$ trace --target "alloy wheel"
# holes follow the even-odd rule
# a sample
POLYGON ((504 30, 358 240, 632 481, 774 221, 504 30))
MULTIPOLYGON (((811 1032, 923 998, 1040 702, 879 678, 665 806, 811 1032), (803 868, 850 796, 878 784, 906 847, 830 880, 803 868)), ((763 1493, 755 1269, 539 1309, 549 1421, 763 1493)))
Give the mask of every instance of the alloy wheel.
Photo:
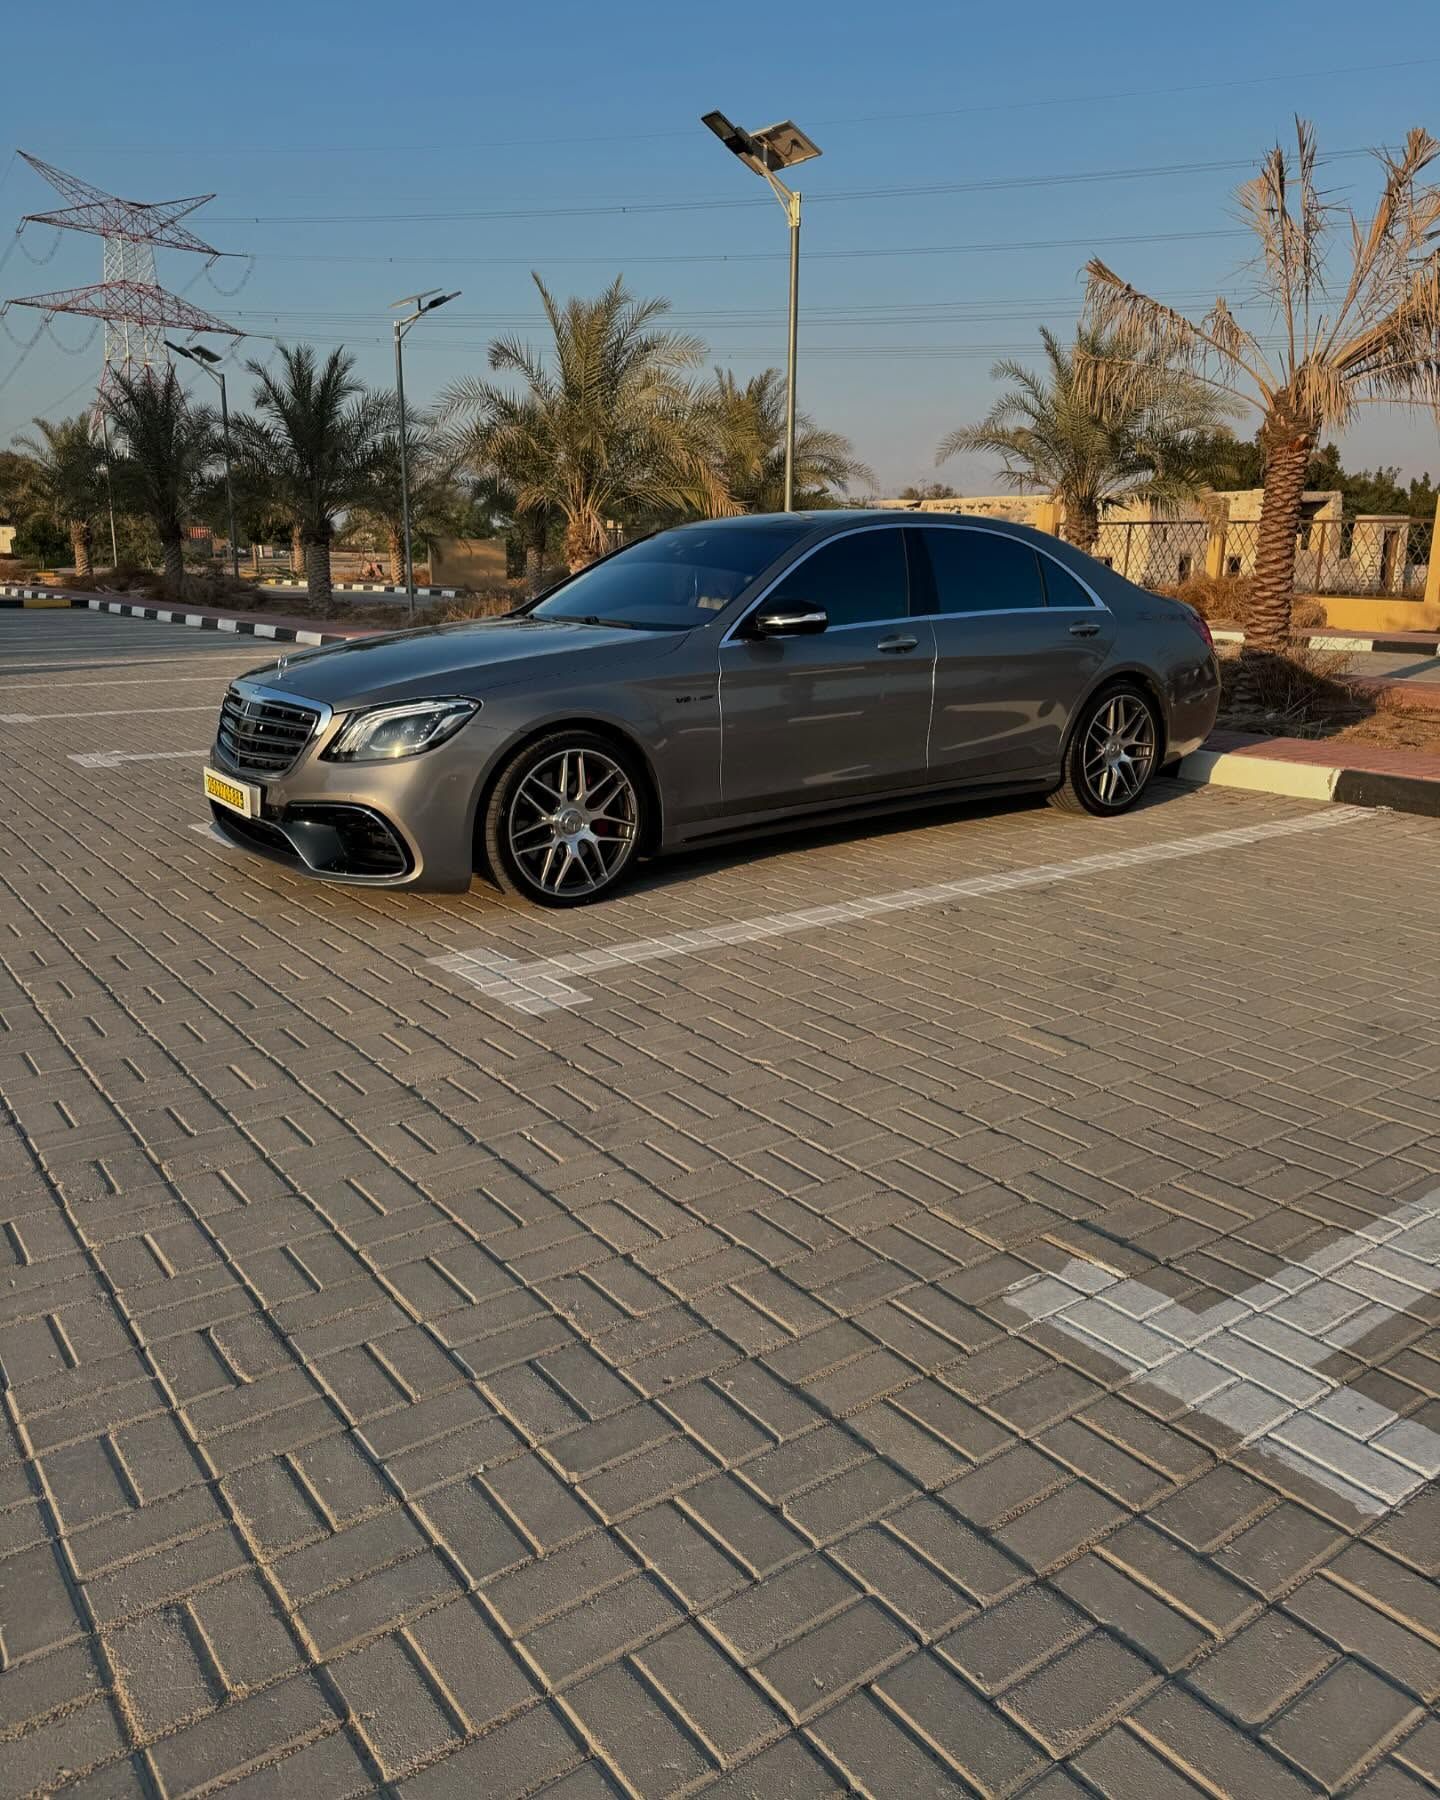
POLYGON ((1153 767, 1156 751, 1156 728, 1152 711, 1137 694, 1121 692, 1102 702, 1087 729, 1082 753, 1084 778, 1091 795, 1101 808, 1121 808, 1136 797, 1146 785, 1153 767))
POLYGON ((591 746, 561 748, 538 762, 519 779, 509 805, 506 826, 508 845, 517 868, 538 893, 562 900, 596 892, 613 884, 634 850, 639 827, 639 800, 632 779, 618 762, 591 746))

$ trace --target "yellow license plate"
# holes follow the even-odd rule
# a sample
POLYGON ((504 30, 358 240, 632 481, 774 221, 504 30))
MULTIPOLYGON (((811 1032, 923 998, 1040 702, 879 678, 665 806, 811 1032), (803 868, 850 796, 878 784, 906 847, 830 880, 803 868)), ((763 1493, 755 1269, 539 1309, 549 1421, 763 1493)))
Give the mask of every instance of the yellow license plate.
POLYGON ((260 809, 261 790, 252 784, 237 781, 206 767, 203 778, 204 790, 208 798, 246 817, 256 817, 260 809))

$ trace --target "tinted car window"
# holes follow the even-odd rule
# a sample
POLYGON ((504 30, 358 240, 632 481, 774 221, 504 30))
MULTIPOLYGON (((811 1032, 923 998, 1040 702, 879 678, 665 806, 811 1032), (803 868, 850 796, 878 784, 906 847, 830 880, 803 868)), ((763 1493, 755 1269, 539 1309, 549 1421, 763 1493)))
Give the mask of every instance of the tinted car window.
POLYGON ((909 610, 906 565, 901 531, 895 527, 848 533, 822 546, 784 576, 766 598, 767 608, 774 604, 820 606, 827 612, 831 628, 905 617, 909 610))
POLYGON ((933 571, 939 614, 1045 607, 1046 601, 1037 554, 1028 543, 992 532, 955 528, 927 528, 922 533, 933 571))
POLYGON ((603 624, 678 631, 710 623, 731 600, 814 528, 805 522, 769 522, 699 526, 661 532, 580 573, 532 609, 532 616, 560 620, 589 620, 603 624))
POLYGON ((1043 575, 1048 603, 1051 607, 1072 608, 1093 608, 1095 603, 1090 595, 1081 585, 1077 579, 1051 558, 1042 556, 1038 558, 1043 575))

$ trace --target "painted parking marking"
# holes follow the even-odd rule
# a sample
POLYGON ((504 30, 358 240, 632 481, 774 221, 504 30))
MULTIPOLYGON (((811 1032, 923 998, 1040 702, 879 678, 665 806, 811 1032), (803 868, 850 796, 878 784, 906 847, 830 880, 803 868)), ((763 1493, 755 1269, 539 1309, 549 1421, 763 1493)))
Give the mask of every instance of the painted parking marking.
POLYGON ((1240 827, 1118 851, 1100 853, 1071 862, 966 878, 869 897, 527 962, 482 948, 451 953, 429 960, 429 966, 473 984, 487 996, 527 1015, 577 1007, 594 998, 567 979, 658 960, 706 953, 720 947, 758 942, 820 927, 855 923, 885 914, 1058 883, 1143 864, 1162 862, 1360 822, 1373 816, 1366 808, 1336 806, 1304 817, 1240 827))
POLYGON ((0 723, 12 725, 80 718, 125 717, 139 716, 146 717, 164 713, 214 711, 213 702, 186 706, 150 707, 134 709, 90 709, 39 714, 21 713, 0 713, 0 723))
POLYGON ((68 759, 82 767, 93 769, 112 768, 124 763, 155 760, 172 760, 179 759, 202 760, 209 754, 207 749, 139 752, 107 751, 93 751, 69 754, 68 759))
POLYGON ((1365 1514, 1375 1515, 1399 1505, 1440 1473, 1440 1433, 1402 1417, 1320 1370, 1321 1362, 1396 1319, 1440 1285, 1440 1209, 1434 1195, 1365 1226, 1241 1293, 1198 1313, 1138 1280, 1122 1277, 1091 1260, 1072 1258, 1055 1274, 1030 1277, 1008 1289, 1004 1299, 1033 1323, 1046 1323, 1132 1371, 1126 1383, 1152 1386, 1233 1429, 1239 1440, 1324 1485, 1365 1514))

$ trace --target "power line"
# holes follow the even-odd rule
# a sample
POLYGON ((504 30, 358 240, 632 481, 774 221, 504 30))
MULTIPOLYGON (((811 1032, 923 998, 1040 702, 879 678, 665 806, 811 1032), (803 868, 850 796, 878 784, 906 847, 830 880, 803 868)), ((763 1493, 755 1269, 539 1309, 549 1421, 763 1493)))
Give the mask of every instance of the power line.
MULTIPOLYGON (((560 207, 534 207, 428 212, 209 216, 207 223, 230 225, 299 225, 461 223, 518 219, 591 217, 722 210, 751 210, 765 207, 766 200, 721 197, 678 200, 643 200, 560 207)), ((1229 172, 1255 169, 1254 155, 1245 157, 1085 171, 1065 171, 1036 175, 994 177, 976 181, 898 185, 807 194, 808 204, 837 204, 904 197, 934 197, 955 194, 1083 185, 1119 180, 1162 178, 1193 173, 1229 172)), ((1334 150, 1316 159, 1319 165, 1370 155, 1367 149, 1334 150)))
MULTIPOLYGON (((1252 233, 1239 227, 1187 232, 1169 232, 907 246, 806 251, 806 261, 864 259, 1045 250, 1059 248, 1091 248, 1249 237, 1252 233)), ((627 267, 703 263, 772 263, 785 261, 785 252, 712 252, 642 256, 572 256, 561 252, 522 256, 440 257, 424 256, 425 268, 519 266, 533 269, 539 264, 595 265, 613 270, 621 259, 627 267)), ((359 264, 414 267, 415 253, 398 256, 265 252, 264 261, 321 263, 354 266, 359 264)))
MULTIPOLYGON (((1073 293, 1058 297, 976 302, 943 302, 921 305, 836 306, 816 308, 806 314, 807 326, 893 326, 1025 321, 1078 315, 1083 298, 1073 293)), ((349 325, 374 325, 374 311, 344 313, 328 309, 289 309, 232 311, 233 318, 289 325, 300 332, 312 327, 342 329, 349 325)), ((697 313, 671 312, 664 314, 666 325, 696 329, 775 329, 785 318, 783 310, 722 309, 697 313)), ((547 322, 542 314, 458 313, 434 324, 449 335, 479 326, 495 330, 545 329, 547 322)), ((1202 292, 1161 292, 1153 296, 1178 306, 1207 304, 1211 296, 1202 292)))

